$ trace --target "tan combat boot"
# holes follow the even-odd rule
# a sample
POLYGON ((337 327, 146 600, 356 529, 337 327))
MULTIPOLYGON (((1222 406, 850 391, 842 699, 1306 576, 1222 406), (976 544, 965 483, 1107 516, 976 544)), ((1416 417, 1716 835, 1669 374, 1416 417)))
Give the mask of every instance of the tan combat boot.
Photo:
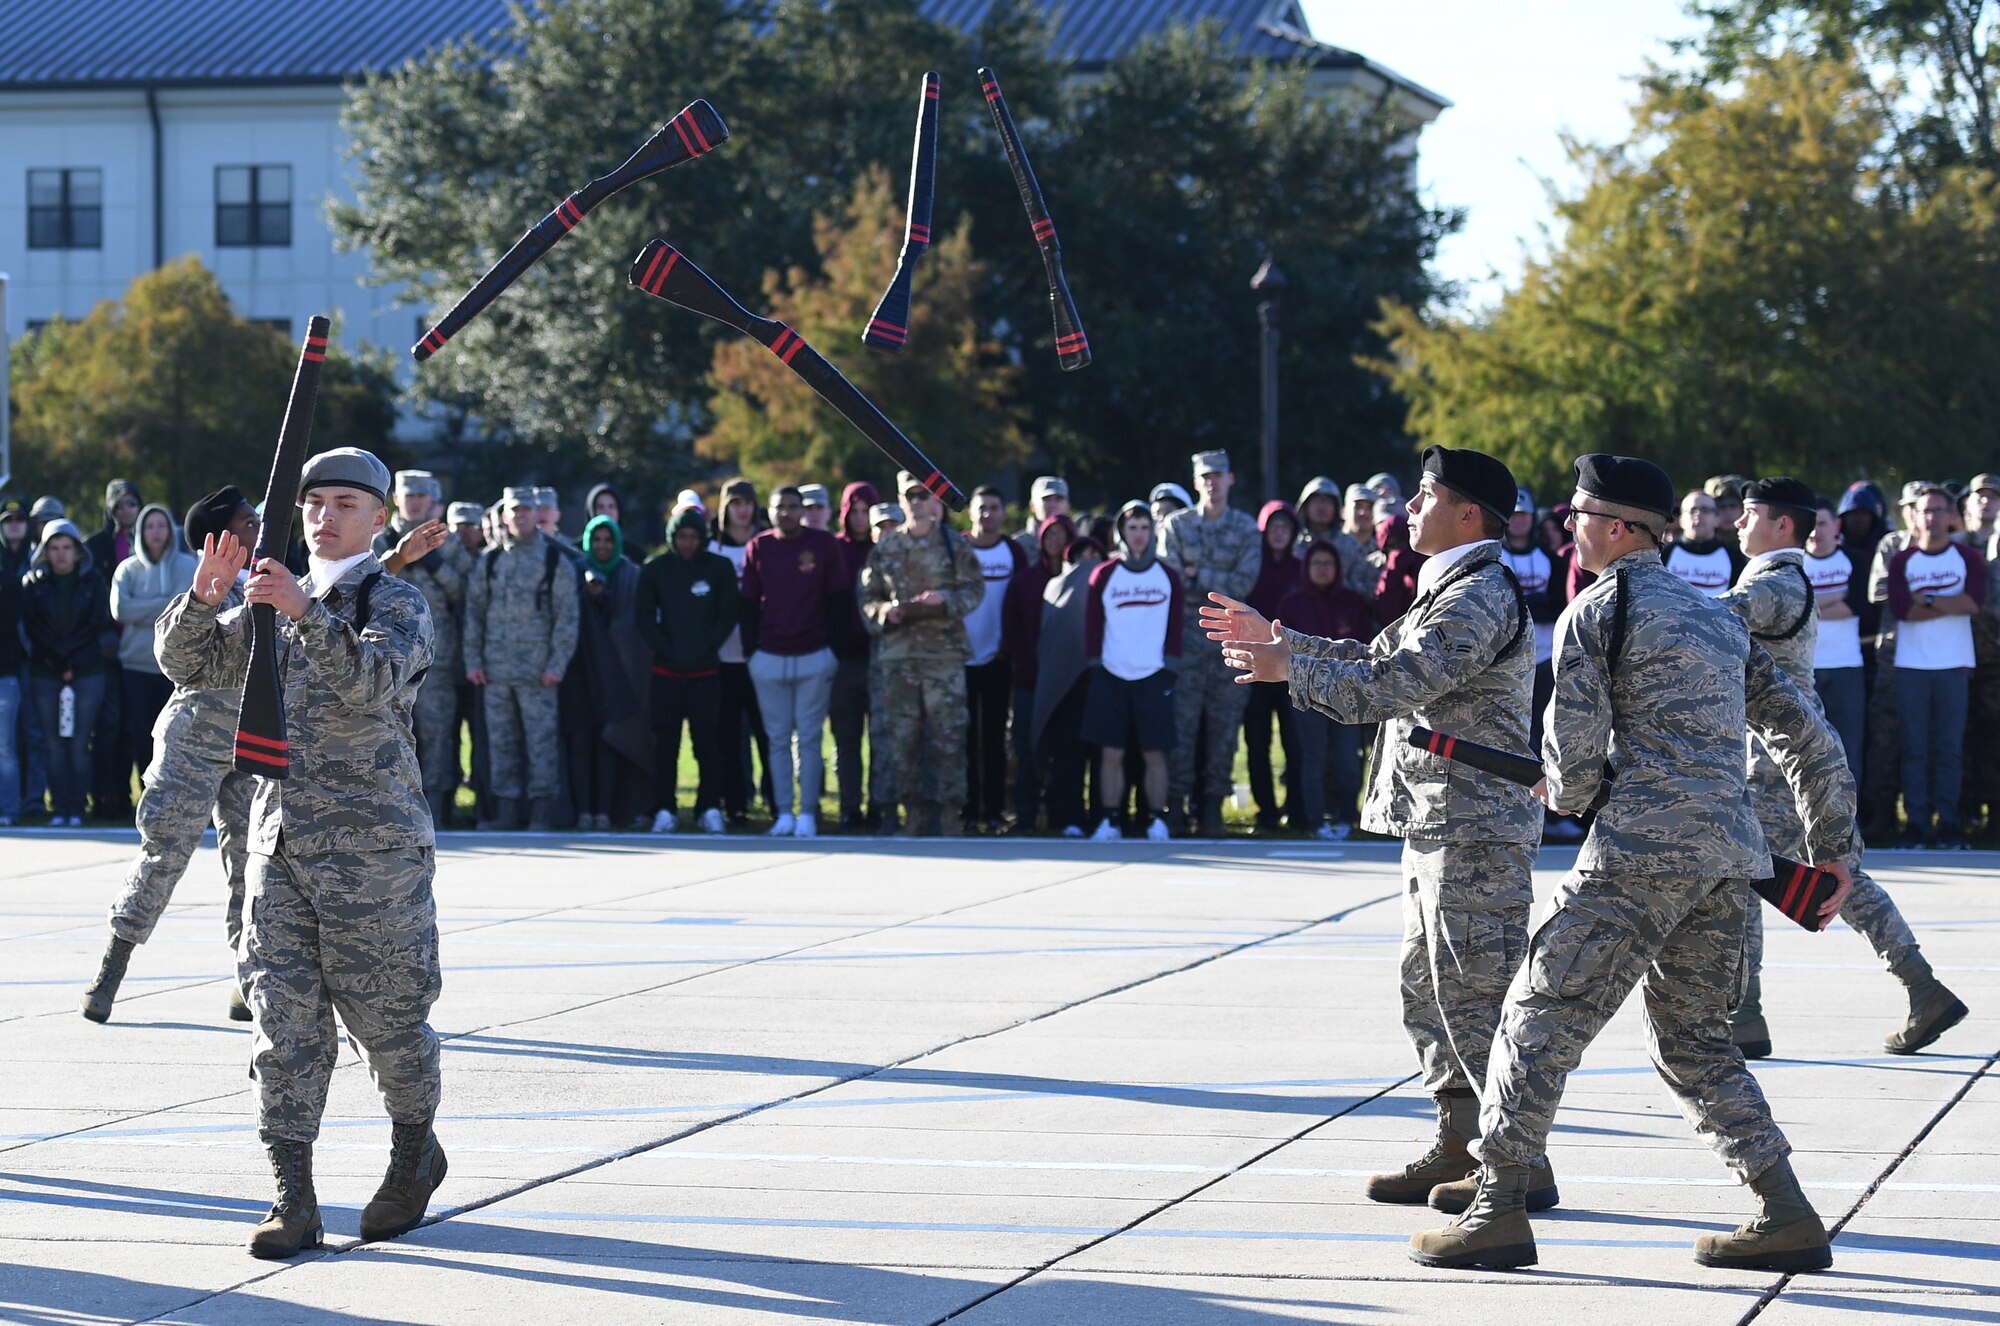
POLYGON ((1424 1204, 1434 1188, 1477 1173, 1480 1164, 1470 1153, 1468 1144, 1478 1136, 1478 1100, 1471 1088, 1448 1088, 1436 1096, 1439 1123, 1437 1137, 1429 1151, 1399 1172, 1371 1176, 1365 1186, 1365 1195, 1372 1201, 1396 1204, 1424 1204))
POLYGON ((1408 1254, 1412 1261, 1430 1267, 1510 1269, 1537 1264, 1537 1251, 1525 1209, 1525 1199, 1531 1175, 1527 1166, 1489 1164, 1482 1168, 1477 1193, 1470 1206, 1449 1227, 1417 1233, 1410 1241, 1408 1254))
POLYGON ((1901 1055, 1914 1054, 1930 1045, 1967 1016, 1967 1006, 1936 978, 1927 960, 1914 951, 1891 968, 1909 991, 1910 1011, 1903 1029, 1885 1039, 1885 1048, 1889 1053, 1901 1055))
MULTIPOLYGON (((1476 1171, 1465 1178, 1433 1188, 1428 1196, 1428 1203, 1434 1210, 1456 1215, 1466 1210, 1475 1198, 1479 1183, 1479 1175, 1476 1171)), ((1530 1181, 1525 1200, 1525 1210, 1530 1213, 1552 1209, 1559 1204, 1560 1196, 1549 1161, 1545 1157, 1530 1168, 1530 1181)))
POLYGON ((1703 1234, 1695 1241, 1695 1261, 1702 1266, 1787 1273, 1828 1269, 1832 1263, 1829 1237, 1819 1216, 1808 1203, 1787 1160, 1781 1160, 1750 1181, 1759 1199, 1759 1213, 1752 1221, 1730 1234, 1703 1234))
POLYGON ((85 993, 81 1013, 86 1019, 101 1023, 107 1022, 111 1013, 116 994, 125 975, 134 945, 131 941, 113 936, 102 958, 99 971, 85 993))
POLYGON ((254 1229, 247 1246, 251 1256, 262 1259, 286 1259, 305 1249, 323 1247, 322 1220, 313 1185, 311 1149, 308 1143, 282 1142, 266 1146, 277 1184, 277 1199, 264 1220, 254 1229))
POLYGON ((393 1123, 391 1159, 384 1180, 360 1217, 360 1235, 365 1242, 394 1238, 415 1227, 424 1218, 430 1197, 446 1178, 447 1159, 431 1128, 431 1120, 411 1124, 393 1123))

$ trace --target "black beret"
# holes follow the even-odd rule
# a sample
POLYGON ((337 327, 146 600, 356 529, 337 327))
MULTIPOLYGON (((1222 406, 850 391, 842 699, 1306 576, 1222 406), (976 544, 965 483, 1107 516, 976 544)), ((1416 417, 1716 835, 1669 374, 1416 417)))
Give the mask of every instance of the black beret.
POLYGON ((1591 453, 1580 457, 1575 464, 1577 490, 1605 501, 1657 513, 1664 519, 1670 519, 1678 506, 1672 479, 1659 465, 1641 458, 1617 456, 1604 453, 1591 453))
POLYGON ((1452 490, 1505 520, 1515 511, 1519 487, 1511 470, 1498 458, 1470 449, 1453 449, 1432 444, 1422 454, 1422 470, 1452 490))
POLYGON ((1817 509, 1817 499, 1811 488, 1802 481, 1791 477, 1773 477, 1747 481, 1742 490, 1742 500, 1745 504, 1758 503, 1787 508, 1813 514, 1817 509))
POLYGON ((188 510, 184 524, 185 537, 190 547, 199 553, 208 535, 221 534, 240 508, 251 505, 239 488, 231 484, 197 500, 188 510))

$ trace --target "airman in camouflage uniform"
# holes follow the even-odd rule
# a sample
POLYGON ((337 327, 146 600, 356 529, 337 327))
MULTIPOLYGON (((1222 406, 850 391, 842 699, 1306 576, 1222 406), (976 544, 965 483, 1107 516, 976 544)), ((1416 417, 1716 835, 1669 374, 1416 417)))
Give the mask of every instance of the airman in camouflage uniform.
MULTIPOLYGON (((239 947, 246 873, 247 833, 254 778, 233 768, 233 748, 241 690, 240 683, 208 691, 177 686, 153 727, 154 760, 146 772, 136 817, 142 845, 110 910, 111 941, 98 974, 83 1000, 83 1015, 92 1021, 107 1022, 133 946, 146 943, 170 902, 208 823, 213 822, 229 888, 224 927, 232 953, 239 947)), ((257 515, 238 489, 230 486, 194 504, 185 526, 190 542, 198 548, 203 538, 228 527, 241 538, 254 537, 257 515)), ((251 1018, 239 987, 231 981, 228 1014, 235 1021, 251 1018)), ((225 611, 242 603, 240 587, 230 584, 220 608, 225 611)))
POLYGON ((451 802, 460 778, 458 734, 458 683, 462 676, 461 623, 473 557, 443 521, 442 486, 430 471, 397 471, 394 481, 395 510, 386 529, 373 542, 387 572, 416 586, 423 594, 431 614, 435 640, 434 661, 419 690, 415 710, 415 730, 426 799, 436 828, 449 828, 451 802))
POLYGON ((493 796, 500 805, 498 825, 517 827, 516 808, 524 795, 532 800, 530 828, 547 830, 561 786, 558 748, 558 688, 576 650, 579 625, 578 579, 560 548, 535 526, 535 489, 507 488, 503 497, 502 542, 481 555, 470 574, 462 652, 467 679, 483 687, 493 796))
MULTIPOLYGON (((1438 1101, 1438 1132, 1429 1152, 1399 1172, 1371 1177, 1365 1190, 1373 1201, 1419 1204, 1432 1199, 1433 1189, 1465 1179, 1479 1167, 1471 1154, 1491 1044, 1509 984, 1526 950, 1534 862, 1543 815, 1527 788, 1470 773, 1408 743, 1410 727, 1418 725, 1512 751, 1528 748, 1535 642, 1519 585, 1501 561, 1498 541, 1517 490, 1507 466, 1479 452, 1427 449, 1420 491, 1410 503, 1414 547, 1430 555, 1410 611, 1371 642, 1322 640, 1287 631, 1291 703, 1347 723, 1379 723, 1362 827, 1404 839, 1403 1019, 1423 1069, 1423 1085, 1438 1101)), ((1556 1205, 1556 1183, 1539 1156, 1532 1209, 1556 1205)))
MULTIPOLYGON (((364 1239, 392 1237, 415 1225, 445 1173, 445 1157, 431 1130, 440 1097, 440 1049, 426 1016, 442 989, 432 881, 434 839, 412 738, 412 710, 423 673, 432 661, 432 626, 422 593, 383 572, 369 545, 386 518, 387 467, 366 451, 339 448, 308 460, 300 483, 312 565, 302 581, 273 559, 258 563, 244 593, 249 605, 272 605, 290 764, 285 779, 259 778, 253 805, 245 927, 238 971, 256 1022, 251 1071, 259 1092, 259 1129, 278 1181, 278 1200, 250 1240, 252 1255, 284 1258, 321 1241, 321 1223, 309 1165, 339 1048, 335 1013, 368 1063, 393 1124, 392 1158, 383 1184, 360 1217, 364 1239)), ((222 587, 245 560, 227 533, 202 556, 193 587, 163 614, 159 661, 177 685, 214 690, 245 675, 250 653, 247 609, 218 612, 222 587)))
MULTIPOLYGON (((1803 530, 1814 517, 1813 494, 1801 481, 1781 478, 1747 484, 1740 526, 1745 551, 1754 554, 1731 590, 1720 598, 1797 687, 1818 704, 1812 681, 1818 622, 1817 601, 1805 571, 1802 547, 1767 547, 1783 537, 1775 520, 1788 515, 1803 530)), ((1912 1053, 1930 1044, 1968 1014, 1964 1004, 1938 981, 1894 901, 1862 868, 1858 840, 1855 854, 1845 859, 1854 886, 1839 916, 1866 939, 1907 989, 1911 1011, 1904 1027, 1884 1042, 1890 1053, 1912 1053)), ((1808 850, 1793 792, 1760 737, 1746 734, 1749 788, 1752 804, 1772 853, 1798 859, 1808 850)), ((1764 941, 1762 908, 1748 907, 1743 996, 1731 1016, 1732 1038, 1748 1059, 1769 1056, 1773 1047, 1761 1007, 1761 969, 1764 941)))
MULTIPOLYGON (((1189 797, 1200 798, 1199 833, 1207 837, 1222 834, 1221 806, 1233 791, 1233 763, 1250 691, 1234 683, 1235 673, 1206 641, 1197 614, 1184 615, 1182 665, 1175 686, 1176 743, 1169 757, 1168 797, 1175 819, 1189 797), (1206 746, 1197 786, 1196 753, 1198 739, 1205 736, 1206 746)), ((1159 557, 1179 574, 1189 602, 1206 602, 1210 592, 1239 600, 1247 598, 1261 570, 1261 534, 1253 517, 1226 504, 1234 478, 1226 450, 1197 453, 1193 458, 1198 506, 1172 514, 1159 526, 1159 557)))
POLYGON ((941 834, 954 837, 961 831, 966 782, 966 735, 968 711, 964 666, 971 649, 963 620, 984 597, 985 583, 978 560, 968 541, 943 523, 939 503, 913 474, 900 471, 897 478, 905 519, 901 526, 880 535, 860 574, 861 612, 868 629, 879 638, 875 666, 880 686, 880 725, 904 796, 906 837, 923 833, 926 799, 938 802, 941 834))
POLYGON ((1790 681, 1732 614, 1663 567, 1656 537, 1675 505, 1672 482, 1651 462, 1604 456, 1579 459, 1573 518, 1581 561, 1601 577, 1565 610, 1557 625, 1554 685, 1542 750, 1548 805, 1570 815, 1602 801, 1574 869, 1557 891, 1555 910, 1534 934, 1503 1011, 1483 1099, 1480 1179, 1473 1202, 1454 1225, 1414 1236, 1410 1256, 1427 1265, 1507 1267, 1534 1264, 1536 1252, 1523 1201, 1570 1071, 1635 986, 1641 987, 1655 1065, 1690 1123, 1759 1197, 1760 1215, 1733 1235, 1702 1235, 1695 1248, 1701 1264, 1792 1271, 1831 1265, 1827 1234, 1790 1172, 1788 1144, 1729 1036, 1727 1016, 1739 984, 1749 880, 1766 875, 1770 858, 1746 792, 1743 734, 1753 724, 1790 782, 1805 818, 1813 862, 1839 862, 1853 847, 1853 797, 1841 747, 1812 700, 1790 681))

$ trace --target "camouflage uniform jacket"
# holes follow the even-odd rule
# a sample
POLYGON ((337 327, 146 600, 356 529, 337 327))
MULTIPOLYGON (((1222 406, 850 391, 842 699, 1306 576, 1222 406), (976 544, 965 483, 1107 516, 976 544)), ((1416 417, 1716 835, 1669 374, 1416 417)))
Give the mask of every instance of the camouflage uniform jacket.
MULTIPOLYGON (((151 731, 155 743, 189 751, 199 758, 220 764, 233 763, 234 740, 241 702, 243 680, 240 674, 228 684, 211 689, 196 689, 177 684, 151 731)), ((233 583, 215 611, 222 614, 243 605, 242 586, 233 583)), ((155 654, 158 659, 165 641, 164 615, 161 629, 155 640, 155 654)))
POLYGON ((1798 800, 1816 862, 1843 858, 1853 843, 1853 792, 1840 745, 1809 691, 1802 693, 1733 613, 1666 570, 1656 550, 1624 556, 1578 596, 1557 620, 1553 691, 1545 728, 1543 762, 1558 809, 1575 815, 1592 805, 1611 771, 1609 789, 1575 865, 1580 872, 1700 878, 1764 878, 1769 872, 1769 852, 1747 794, 1743 733, 1753 729, 1775 759, 1798 800), (1623 638, 1614 661, 1611 653, 1621 584, 1625 602, 1623 638))
POLYGON ((1362 823, 1369 831, 1402 837, 1460 842, 1539 843, 1542 817, 1529 790, 1412 747, 1405 738, 1412 725, 1428 727, 1508 750, 1525 750, 1529 741, 1535 645, 1515 583, 1493 543, 1468 554, 1416 599, 1408 613, 1368 642, 1332 641, 1285 631, 1292 651, 1289 685, 1293 706, 1327 714, 1344 723, 1379 723, 1362 823))
POLYGON ((1190 606, 1183 619, 1183 657, 1188 660, 1221 656, 1208 639, 1193 606, 1207 602, 1212 591, 1240 600, 1246 598, 1256 583, 1262 565, 1261 534, 1253 517, 1232 507, 1215 519, 1204 518, 1198 507, 1172 513, 1160 526, 1158 536, 1159 557, 1181 575, 1190 606), (1197 574, 1190 580, 1184 572, 1192 566, 1197 574))
POLYGON ((554 544, 538 531, 529 538, 490 549, 472 564, 466 600, 466 625, 461 648, 465 672, 484 671, 490 684, 537 685, 545 672, 563 676, 575 652, 579 628, 579 593, 574 565, 565 554, 556 558, 553 577, 549 576, 548 551, 554 544))
MULTIPOLYGON (((475 559, 454 534, 432 553, 394 574, 421 590, 430 609, 435 639, 433 670, 452 682, 462 681, 461 625, 465 609, 468 583, 475 559)), ((374 553, 385 561, 412 527, 393 515, 390 524, 375 540, 374 553)))
MULTIPOLYGON (((1908 530, 1888 530, 1877 543, 1869 569, 1867 584, 1867 598, 1870 603, 1886 604, 1888 600, 1889 567, 1895 556, 1910 544, 1911 536, 1908 530)), ((1891 612, 1884 610, 1881 614, 1878 642, 1892 645, 1895 637, 1895 618, 1891 612)))
MULTIPOLYGON (((348 570, 324 598, 315 597, 297 623, 278 614, 277 653, 290 758, 288 779, 259 778, 251 812, 249 851, 274 856, 281 843, 293 855, 380 851, 434 843, 431 817, 424 798, 412 731, 412 705, 433 651, 430 613, 420 591, 383 573, 369 589, 367 621, 358 634, 353 626, 363 579, 384 569, 372 554, 348 570)), ((183 592, 163 614, 159 657, 163 669, 177 685, 210 689, 237 682, 249 667, 248 609, 238 606, 223 613, 183 592)), ((310 576, 300 582, 312 593, 310 576)))
POLYGON ((878 663, 928 660, 963 662, 970 657, 970 646, 963 619, 979 605, 985 593, 985 580, 975 552, 963 536, 940 524, 921 539, 899 527, 885 535, 872 549, 860 574, 861 612, 870 633, 879 636, 878 663), (940 590, 945 600, 943 611, 905 617, 898 625, 888 622, 890 607, 930 590, 940 590))
MULTIPOLYGON (((1818 706, 1813 664, 1818 624, 1817 599, 1804 572, 1804 550, 1787 548, 1752 558, 1739 575, 1734 587, 1718 599, 1740 618, 1754 640, 1760 644, 1797 687, 1818 706)), ((1760 785, 1772 791, 1780 802, 1790 797, 1782 775, 1755 734, 1745 734, 1748 769, 1756 804, 1760 785)))

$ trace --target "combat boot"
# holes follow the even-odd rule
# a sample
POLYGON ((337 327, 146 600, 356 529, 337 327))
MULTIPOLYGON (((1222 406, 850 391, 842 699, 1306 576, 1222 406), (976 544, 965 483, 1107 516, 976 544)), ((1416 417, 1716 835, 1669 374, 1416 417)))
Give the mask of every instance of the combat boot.
POLYGON ((248 1249, 252 1256, 262 1259, 286 1259, 305 1249, 323 1247, 322 1219, 314 1190, 310 1144, 299 1142, 281 1142, 266 1146, 277 1184, 277 1201, 249 1238, 248 1249))
POLYGON ((532 799, 527 830, 534 833, 549 833, 554 831, 553 825, 554 813, 553 798, 539 797, 532 799))
POLYGON ((1365 1184, 1365 1195, 1372 1201, 1397 1204, 1423 1204, 1435 1188, 1478 1173, 1479 1163, 1470 1153, 1469 1145, 1478 1135, 1479 1100, 1470 1088, 1449 1088, 1437 1094, 1438 1132, 1432 1147, 1421 1157, 1395 1173, 1373 1175, 1365 1184))
POLYGON ((1537 1252, 1524 1204, 1532 1173, 1528 1166, 1488 1164, 1481 1169, 1478 1190, 1470 1206, 1447 1227, 1414 1234, 1409 1245, 1409 1259, 1428 1267, 1510 1269, 1537 1264, 1537 1252))
POLYGON ((1730 1234, 1703 1234, 1695 1241, 1695 1261, 1700 1265, 1730 1269, 1775 1271, 1785 1273, 1828 1269, 1832 1263, 1829 1237, 1819 1216, 1808 1203, 1787 1160, 1782 1159, 1751 1180, 1750 1185, 1759 1198, 1759 1213, 1753 1220, 1730 1234))
POLYGON ((1218 838, 1227 836, 1219 801, 1211 801, 1204 804, 1200 816, 1196 835, 1202 838, 1218 838))
MULTIPOLYGON (((1428 1203, 1433 1209, 1450 1214, 1457 1214, 1467 1210, 1476 1195, 1480 1176, 1476 1171, 1462 1179, 1434 1187, 1428 1195, 1428 1203)), ((1530 1168, 1530 1182, 1525 1198, 1525 1211, 1534 1213, 1554 1208, 1559 1204, 1560 1196, 1549 1161, 1545 1157, 1530 1168)))
POLYGON ((108 1022, 116 995, 126 973, 130 956, 135 946, 131 941, 114 936, 104 952, 97 975, 85 993, 81 1011, 84 1018, 100 1023, 108 1022))
POLYGON ((239 1022, 248 1022, 253 1020, 252 1012, 248 1006, 240 984, 232 980, 230 987, 227 1014, 229 1020, 239 1022))
POLYGON ((902 823, 893 836, 904 838, 915 838, 923 836, 927 820, 927 807, 925 802, 905 803, 902 823))
POLYGON ((1903 1029, 1885 1039, 1885 1048, 1889 1053, 1901 1055, 1914 1054, 1932 1044, 1967 1016, 1967 1006, 1936 978, 1927 960, 1914 950, 1891 968, 1909 991, 1910 1011, 1903 1029))
POLYGON ((424 1217, 430 1197, 447 1176, 447 1157, 431 1129, 431 1120, 411 1124, 393 1123, 391 1160, 382 1184, 360 1217, 360 1235, 365 1242, 394 1238, 416 1226, 424 1217))
POLYGON ((940 822, 939 833, 941 837, 954 838, 964 836, 962 810, 957 805, 943 805, 940 810, 940 822))

